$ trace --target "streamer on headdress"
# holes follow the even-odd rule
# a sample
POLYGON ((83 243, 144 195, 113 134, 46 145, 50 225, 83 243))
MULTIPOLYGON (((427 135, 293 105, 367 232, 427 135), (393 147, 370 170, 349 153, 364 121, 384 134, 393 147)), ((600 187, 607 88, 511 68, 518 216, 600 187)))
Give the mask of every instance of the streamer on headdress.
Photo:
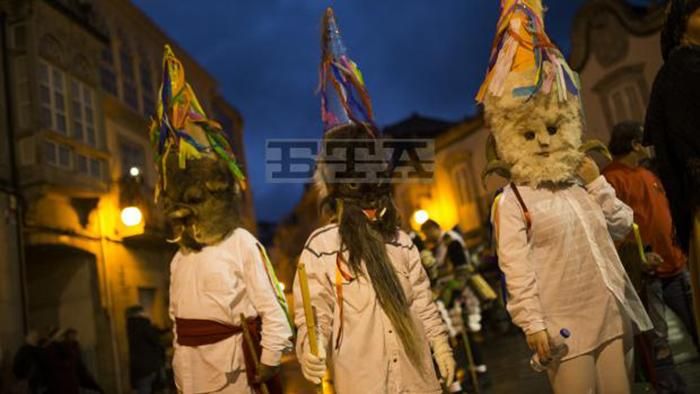
POLYGON ((546 33, 543 20, 544 10, 541 0, 502 0, 500 16, 497 25, 496 37, 493 44, 486 77, 476 97, 477 102, 483 103, 487 94, 500 98, 505 94, 510 94, 514 97, 526 99, 541 92, 545 94, 555 93, 560 101, 566 101, 568 93, 579 98, 580 83, 577 74, 570 68, 561 52, 552 42, 546 33), (516 86, 509 92, 504 92, 507 78, 513 73, 518 73, 529 76, 520 86, 516 86))
POLYGON ((325 12, 322 25, 321 58, 319 73, 319 91, 321 98, 321 112, 324 129, 326 132, 335 127, 346 124, 354 123, 368 125, 368 129, 375 135, 377 130, 374 120, 370 96, 366 88, 362 74, 356 63, 349 58, 347 50, 342 41, 333 11, 329 6, 325 12))
POLYGON ((159 90, 156 118, 152 122, 150 133, 151 144, 155 154, 155 161, 159 174, 159 181, 156 188, 156 201, 160 192, 166 188, 166 162, 169 156, 173 154, 178 155, 178 164, 180 169, 186 168, 187 160, 197 160, 207 158, 224 161, 234 178, 244 190, 246 186, 245 176, 238 165, 230 143, 227 139, 219 123, 208 118, 200 104, 192 88, 186 81, 184 68, 182 64, 175 56, 169 45, 165 45, 162 66, 162 83, 159 90))

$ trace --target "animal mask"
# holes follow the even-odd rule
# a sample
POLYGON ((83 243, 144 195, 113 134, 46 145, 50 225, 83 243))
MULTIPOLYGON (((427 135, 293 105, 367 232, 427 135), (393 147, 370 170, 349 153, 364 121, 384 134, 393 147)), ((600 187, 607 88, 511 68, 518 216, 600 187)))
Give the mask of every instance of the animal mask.
POLYGON ((241 192, 245 187, 245 178, 237 163, 229 142, 218 122, 208 119, 191 86, 186 82, 184 68, 166 44, 163 62, 163 81, 159 92, 157 117, 151 128, 151 142, 160 179, 156 189, 156 201, 162 195, 162 203, 173 232, 173 240, 185 249, 199 250, 204 246, 218 243, 239 226, 238 204, 241 192))

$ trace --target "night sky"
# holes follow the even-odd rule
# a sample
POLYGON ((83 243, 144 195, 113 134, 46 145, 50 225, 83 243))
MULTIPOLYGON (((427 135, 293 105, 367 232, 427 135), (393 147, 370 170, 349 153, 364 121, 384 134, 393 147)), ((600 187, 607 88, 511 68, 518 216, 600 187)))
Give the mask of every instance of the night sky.
MULTIPOLYGON (((414 113, 451 121, 462 119, 475 113, 474 97, 483 77, 495 28, 499 0, 357 0, 335 1, 307 0, 202 0, 196 1, 134 0, 157 24, 217 78, 224 96, 241 112, 244 119, 245 147, 258 221, 276 221, 284 217, 296 203, 303 188, 298 184, 269 184, 265 182, 264 143, 267 138, 317 138, 321 136, 319 101, 315 93, 318 75, 320 18, 326 6, 333 6, 348 52, 363 72, 380 126, 397 122, 414 113)), ((551 38, 568 54, 571 24, 576 11, 585 0, 550 0, 545 22, 551 38)))

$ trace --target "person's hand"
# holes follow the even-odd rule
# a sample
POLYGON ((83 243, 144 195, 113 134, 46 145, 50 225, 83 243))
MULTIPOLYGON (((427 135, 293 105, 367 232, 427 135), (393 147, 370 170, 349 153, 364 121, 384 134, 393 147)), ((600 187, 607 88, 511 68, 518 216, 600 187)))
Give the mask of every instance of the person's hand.
POLYGON ((549 337, 546 330, 542 330, 532 334, 527 334, 527 343, 530 349, 538 354, 539 359, 542 361, 548 360, 550 356, 550 352, 549 337))
POLYGON ((318 336, 318 356, 312 354, 310 348, 307 346, 300 362, 302 369, 302 373, 307 380, 314 384, 319 384, 321 383, 326 371, 326 357, 325 342, 320 334, 318 336))
POLYGON ((280 365, 273 366, 269 366, 264 364, 260 364, 255 377, 255 383, 259 384, 267 381, 274 377, 279 373, 281 369, 280 365))
POLYGON ((456 367, 456 363, 454 359, 452 350, 449 344, 447 337, 442 337, 435 340, 432 344, 433 351, 435 360, 441 376, 444 380, 445 386, 448 387, 452 385, 454 379, 456 367))
POLYGON ((589 184, 596 180, 600 175, 600 171, 597 165, 594 160, 586 156, 582 161, 577 171, 577 175, 582 179, 585 185, 589 184))
POLYGON ((645 265, 643 265, 643 268, 646 272, 651 273, 658 267, 663 263, 663 258, 658 254, 653 252, 649 252, 644 255, 646 255, 646 259, 647 261, 645 265))

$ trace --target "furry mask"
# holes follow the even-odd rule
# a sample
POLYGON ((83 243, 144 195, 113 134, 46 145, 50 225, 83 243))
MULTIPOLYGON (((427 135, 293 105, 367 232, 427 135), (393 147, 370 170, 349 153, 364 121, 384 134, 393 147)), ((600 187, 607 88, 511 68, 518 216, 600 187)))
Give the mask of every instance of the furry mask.
POLYGON ((172 242, 177 243, 183 250, 201 250, 204 246, 216 244, 222 240, 240 225, 240 215, 238 209, 240 194, 239 183, 234 179, 226 164, 220 160, 210 158, 188 161, 186 169, 179 168, 177 155, 170 155, 165 162, 168 187, 162 193, 161 200, 173 233, 172 242))
MULTIPOLYGON (((510 174, 513 181, 520 184, 529 184, 535 187, 543 183, 559 183, 572 181, 584 155, 581 151, 583 122, 578 98, 571 95, 563 102, 554 94, 539 93, 525 99, 508 94, 498 97, 487 95, 484 101, 486 120, 494 136, 498 157, 510 167, 510 174)), ((521 73, 511 73, 506 82, 506 91, 510 91, 510 86, 522 86, 530 77, 521 73)))

